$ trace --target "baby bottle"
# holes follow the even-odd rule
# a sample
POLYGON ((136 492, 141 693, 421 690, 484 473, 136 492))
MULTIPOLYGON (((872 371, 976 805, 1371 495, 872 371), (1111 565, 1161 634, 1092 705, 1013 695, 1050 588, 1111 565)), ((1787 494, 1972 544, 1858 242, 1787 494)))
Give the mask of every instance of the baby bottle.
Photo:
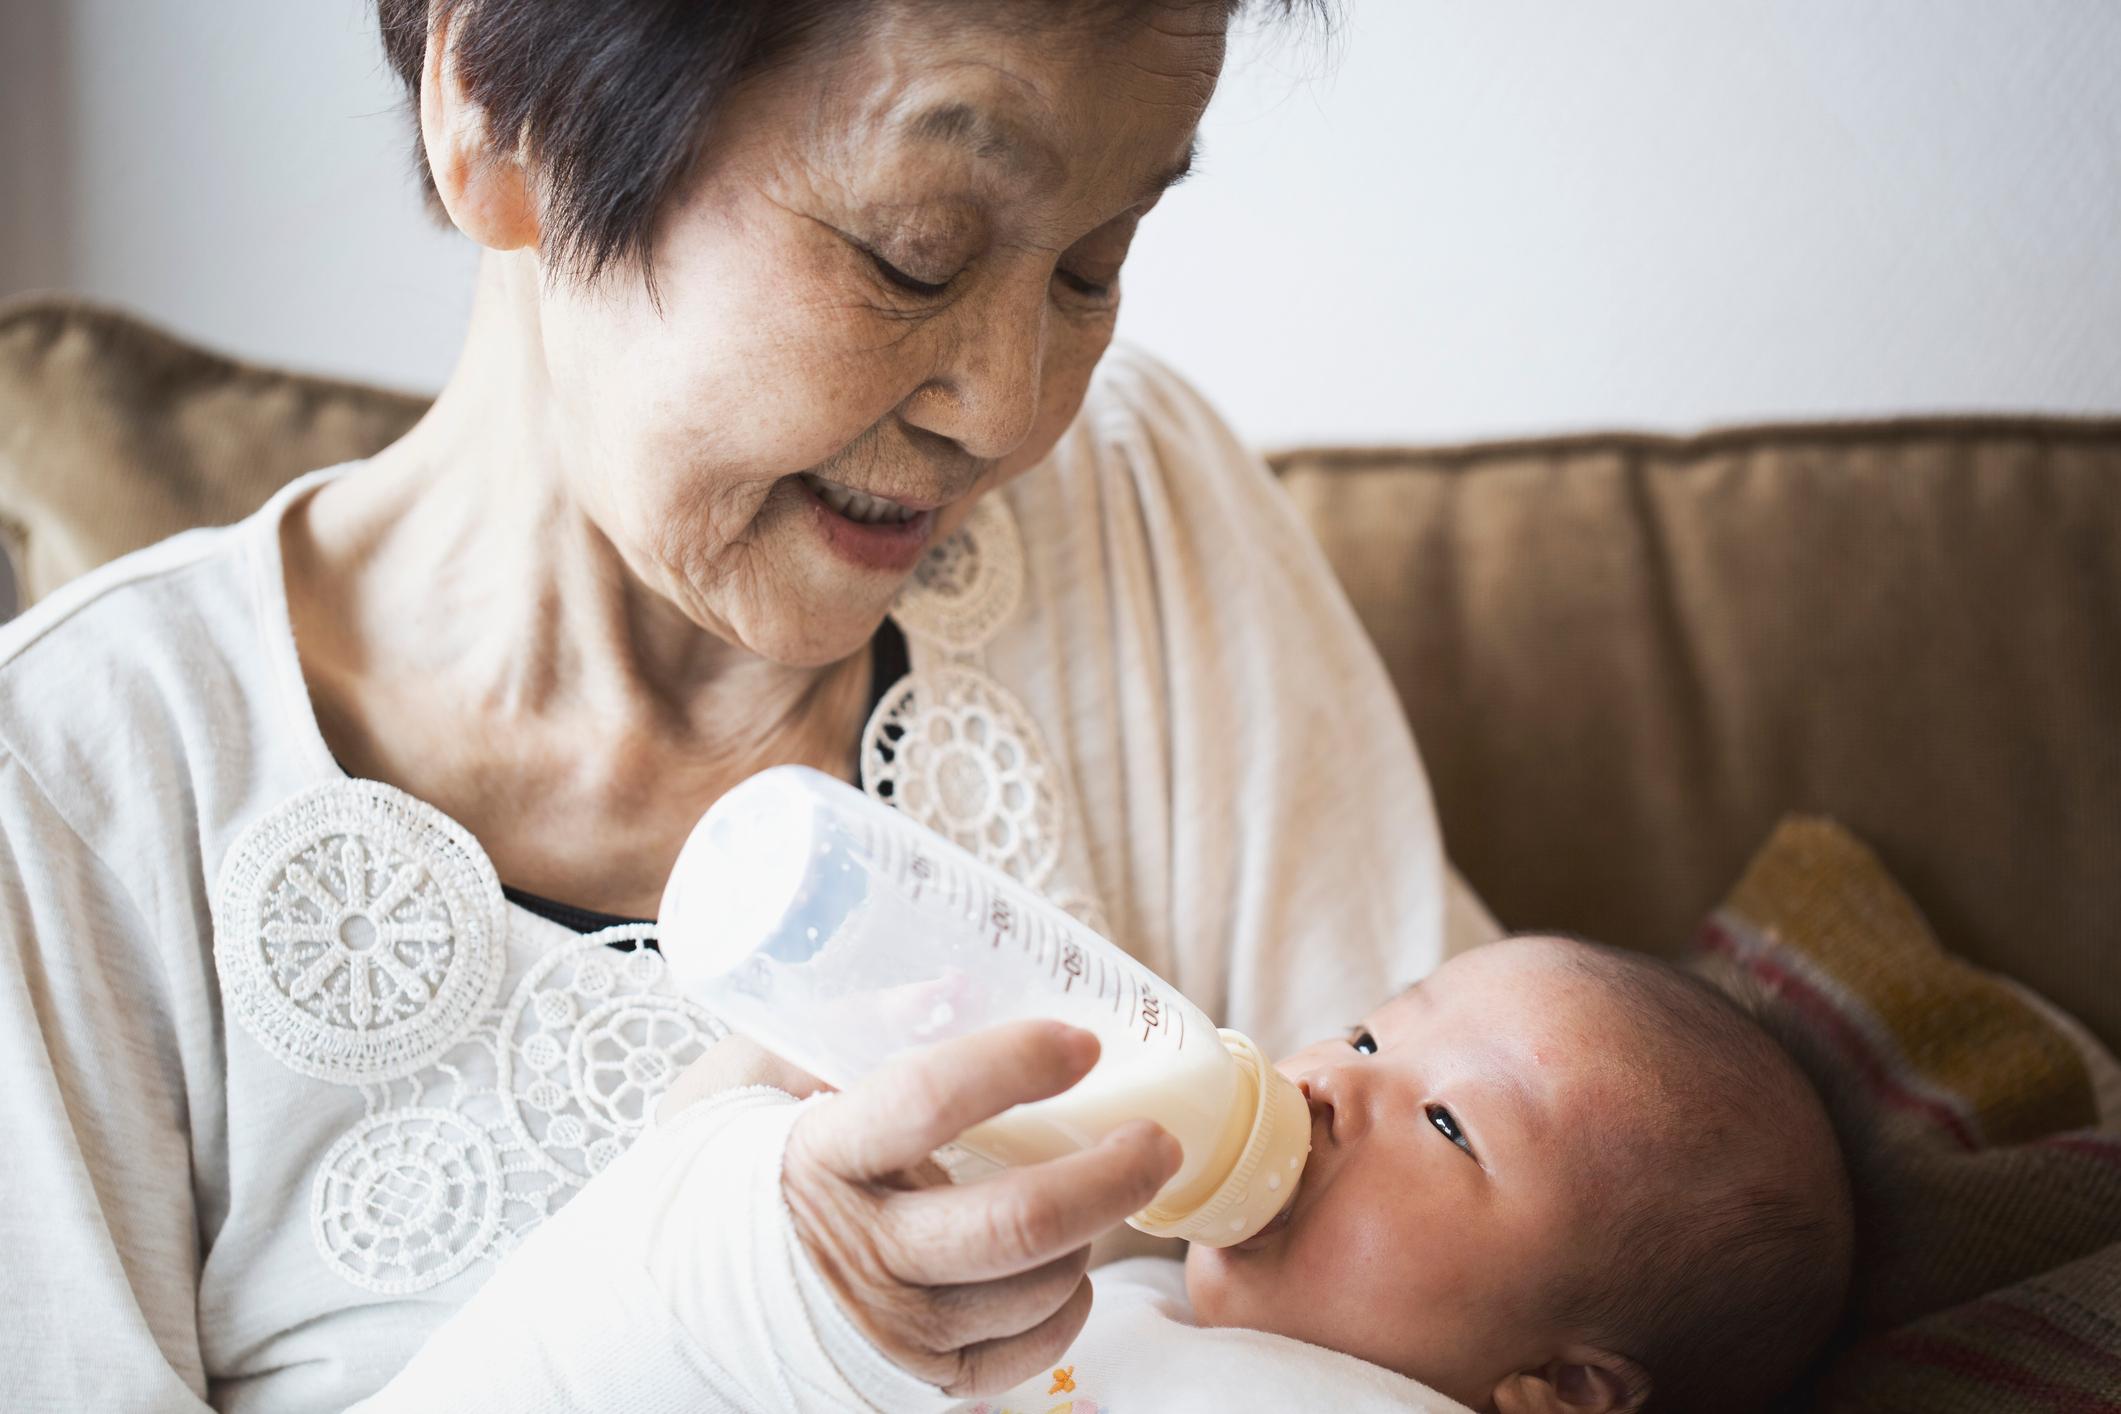
POLYGON ((895 810, 820 772, 786 765, 759 774, 727 793, 698 823, 681 853, 661 901, 658 939, 677 983, 729 1025, 836 1088, 846 1087, 898 1052, 1020 1018, 1050 1018, 1095 1032, 1103 1049, 1092 1071, 1062 1095, 1014 1108, 965 1132, 957 1147, 996 1166, 1035 1163, 1090 1146, 1128 1120, 1153 1119, 1178 1140, 1185 1156, 1178 1171, 1130 1224, 1146 1232, 1226 1247, 1264 1228, 1293 1194, 1309 1148, 1310 1116, 1302 1095, 1243 1034, 1217 1029, 1197 1007, 1130 956, 1036 894, 895 810))

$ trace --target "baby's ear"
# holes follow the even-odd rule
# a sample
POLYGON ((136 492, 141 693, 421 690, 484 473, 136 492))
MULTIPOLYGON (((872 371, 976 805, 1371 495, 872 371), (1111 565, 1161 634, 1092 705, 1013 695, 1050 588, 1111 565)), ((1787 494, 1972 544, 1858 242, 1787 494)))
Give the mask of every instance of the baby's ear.
POLYGON ((1505 1378, 1494 1390, 1490 1407, 1498 1414, 1637 1414, 1649 1397, 1651 1383, 1646 1371, 1632 1359, 1595 1347, 1573 1345, 1539 1367, 1523 1370, 1505 1378))

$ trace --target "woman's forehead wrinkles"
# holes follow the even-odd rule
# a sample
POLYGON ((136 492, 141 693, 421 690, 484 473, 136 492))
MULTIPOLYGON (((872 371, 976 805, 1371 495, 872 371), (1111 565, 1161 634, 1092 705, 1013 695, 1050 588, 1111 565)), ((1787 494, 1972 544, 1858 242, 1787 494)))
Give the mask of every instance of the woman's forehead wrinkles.
POLYGON ((1049 144, 1014 121, 961 100, 944 100, 911 113, 896 122, 902 134, 911 141, 937 143, 957 147, 982 160, 997 162, 1024 177, 1046 182, 1057 181, 1067 169, 1064 160, 1049 144))
MULTIPOLYGON (((1070 165, 1057 149, 1021 122, 963 99, 947 99, 921 107, 895 120, 894 125, 905 141, 952 146, 982 161, 993 162, 1021 181, 1050 188, 1064 184, 1070 165)), ((1151 173, 1131 198, 1137 203, 1148 203, 1189 175, 1197 154, 1198 138, 1190 138, 1179 161, 1151 173)))

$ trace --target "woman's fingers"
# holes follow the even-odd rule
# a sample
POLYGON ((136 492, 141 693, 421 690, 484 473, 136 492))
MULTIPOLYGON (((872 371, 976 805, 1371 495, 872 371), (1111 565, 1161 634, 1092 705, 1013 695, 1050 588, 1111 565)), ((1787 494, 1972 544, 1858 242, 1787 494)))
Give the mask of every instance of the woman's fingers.
POLYGON ((1090 1251, 1081 1247, 1037 1268, 999 1280, 936 1288, 929 1295, 939 1346, 953 1350, 1017 1335, 1036 1328, 1064 1306, 1078 1285, 1086 1283, 1090 1251))
POLYGON ((967 1185, 893 1194, 878 1206, 875 1238, 896 1279, 930 1286, 989 1281, 1028 1271, 1086 1244, 1146 1205, 1181 1164, 1179 1144, 1156 1125, 1143 1120, 1120 1127, 1093 1148, 967 1185))
POLYGON ((815 1108, 803 1117, 790 1139, 809 1159, 848 1180, 876 1180, 912 1167, 965 1130, 1013 1106, 1048 1098, 1067 1089, 1088 1072, 1098 1056, 1098 1042, 1093 1034, 1050 1021, 1029 1021, 993 1028, 896 1057, 847 1091, 843 1100, 815 1108))
POLYGON ((842 1096, 804 1112, 790 1133, 782 1169, 782 1192, 797 1234, 847 1313, 889 1359, 961 1396, 1009 1388, 1061 1356, 1084 1324, 1090 1303, 1086 1248, 1091 1238, 1148 1204, 1183 1159, 1176 1141, 1146 1120, 1124 1126, 1090 1149, 960 1187, 905 1187, 907 1177, 937 1148, 1012 1106, 1050 1098, 1077 1082, 1097 1060, 1096 1037, 1053 1022, 1025 1022, 942 1043, 887 1064, 842 1096))
POLYGON ((1060 1309, 1032 1329, 1010 1336, 984 1341, 961 1350, 958 1355, 959 1372, 957 1378, 941 1385, 946 1394, 966 1398, 1001 1392, 1057 1364, 1085 1325, 1092 1303, 1092 1283, 1086 1279, 1079 1282, 1060 1309))

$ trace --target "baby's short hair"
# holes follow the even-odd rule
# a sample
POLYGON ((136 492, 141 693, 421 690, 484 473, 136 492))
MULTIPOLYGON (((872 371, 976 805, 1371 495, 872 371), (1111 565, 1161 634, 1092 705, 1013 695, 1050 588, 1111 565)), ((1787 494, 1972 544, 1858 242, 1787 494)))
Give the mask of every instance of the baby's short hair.
POLYGON ((1671 1133, 1656 1149, 1659 1181, 1632 1186, 1625 1209, 1607 1225, 1596 1256, 1564 1294, 1559 1319, 1592 1342, 1635 1360, 1650 1379, 1650 1410, 1742 1412, 1769 1403, 1803 1373, 1837 1325, 1846 1300, 1852 1256, 1852 1207, 1845 1164, 1821 1099, 1791 1055, 1757 1016, 1709 982, 1653 958, 1573 939, 1570 960, 1585 977, 1602 985, 1648 1043, 1631 1063, 1671 1133))

